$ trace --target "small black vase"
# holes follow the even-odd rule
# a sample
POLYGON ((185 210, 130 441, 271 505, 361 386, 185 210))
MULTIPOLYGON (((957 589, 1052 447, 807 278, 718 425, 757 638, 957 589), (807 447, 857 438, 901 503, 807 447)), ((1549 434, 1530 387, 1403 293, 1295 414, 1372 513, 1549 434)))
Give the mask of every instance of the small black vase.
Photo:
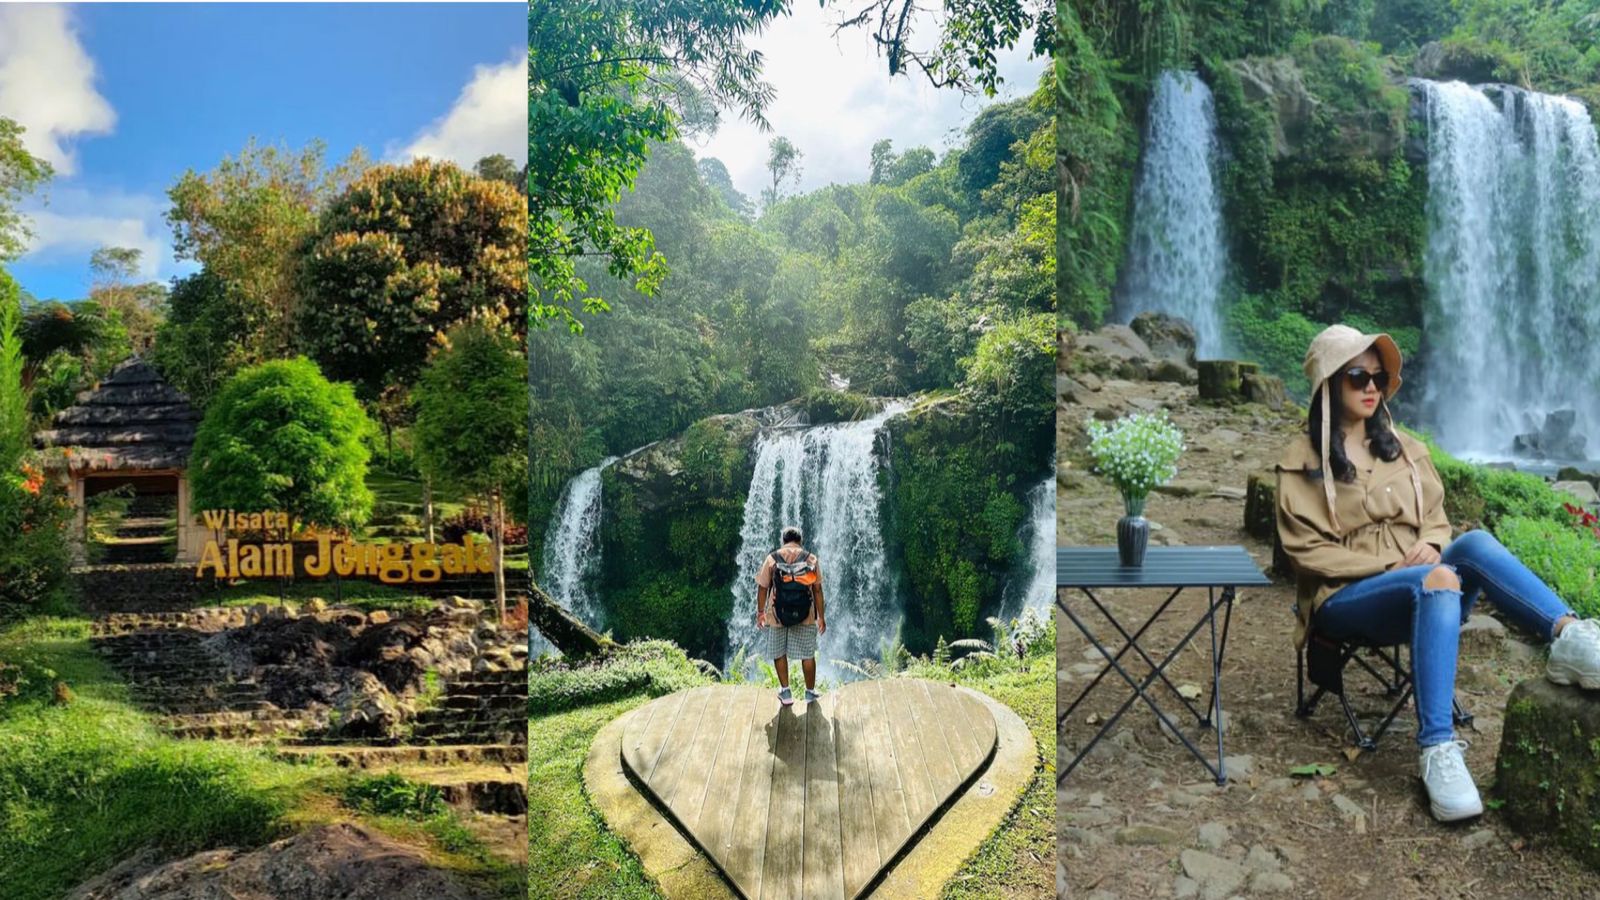
POLYGON ((1120 562, 1123 567, 1141 567, 1148 544, 1149 534, 1149 522, 1142 514, 1143 503, 1141 499, 1140 503, 1127 503, 1128 514, 1118 520, 1117 527, 1117 542, 1120 562))

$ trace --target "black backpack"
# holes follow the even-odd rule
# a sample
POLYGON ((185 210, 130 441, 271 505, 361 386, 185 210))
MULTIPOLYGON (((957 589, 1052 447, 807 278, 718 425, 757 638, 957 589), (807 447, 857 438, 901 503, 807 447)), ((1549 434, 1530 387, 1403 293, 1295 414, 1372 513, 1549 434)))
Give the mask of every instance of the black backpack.
POLYGON ((774 565, 772 583, 775 613, 779 623, 785 626, 799 625, 810 613, 813 602, 813 588, 820 580, 810 554, 802 549, 800 556, 793 562, 786 562, 776 550, 770 556, 774 565))

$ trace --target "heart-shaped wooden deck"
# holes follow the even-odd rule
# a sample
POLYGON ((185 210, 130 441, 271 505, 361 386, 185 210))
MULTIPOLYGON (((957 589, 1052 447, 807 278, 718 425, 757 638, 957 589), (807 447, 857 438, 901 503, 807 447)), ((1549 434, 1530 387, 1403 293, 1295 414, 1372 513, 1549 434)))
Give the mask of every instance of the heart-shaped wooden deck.
POLYGON ((938 682, 912 679, 853 682, 813 703, 781 707, 770 689, 727 685, 703 687, 658 698, 637 711, 624 731, 621 754, 624 767, 747 899, 752 900, 807 898, 854 898, 862 895, 934 817, 973 780, 996 751, 996 726, 990 711, 976 697, 938 682))

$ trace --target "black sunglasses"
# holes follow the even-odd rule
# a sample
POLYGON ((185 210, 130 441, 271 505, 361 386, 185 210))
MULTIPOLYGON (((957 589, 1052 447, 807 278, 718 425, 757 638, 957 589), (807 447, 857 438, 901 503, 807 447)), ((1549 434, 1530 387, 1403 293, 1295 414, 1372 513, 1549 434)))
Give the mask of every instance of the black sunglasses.
POLYGON ((1390 383, 1390 375, 1387 371, 1370 372, 1363 368, 1358 367, 1345 370, 1346 379, 1352 388, 1359 391, 1364 391, 1369 384, 1374 384, 1379 392, 1386 394, 1390 383))

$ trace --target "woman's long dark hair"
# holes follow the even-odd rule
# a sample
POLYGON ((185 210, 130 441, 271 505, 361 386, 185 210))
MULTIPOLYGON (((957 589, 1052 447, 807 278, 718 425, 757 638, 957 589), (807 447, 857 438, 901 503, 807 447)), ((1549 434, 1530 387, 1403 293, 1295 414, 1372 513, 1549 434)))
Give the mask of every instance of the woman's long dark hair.
MULTIPOLYGON (((1349 460, 1344 448, 1342 392, 1336 382, 1329 385, 1328 393, 1333 417, 1330 422, 1331 445, 1328 455, 1329 463, 1337 480, 1349 483, 1356 479, 1356 468, 1349 460)), ((1393 461, 1402 454, 1399 439, 1390 425, 1381 405, 1374 415, 1365 420, 1366 435, 1376 456, 1385 461, 1393 461)), ((1308 434, 1314 450, 1321 458, 1321 406, 1322 390, 1317 390, 1313 396, 1308 415, 1308 434)), ((1306 473, 1314 480, 1320 480, 1324 474, 1319 467, 1306 473)))

